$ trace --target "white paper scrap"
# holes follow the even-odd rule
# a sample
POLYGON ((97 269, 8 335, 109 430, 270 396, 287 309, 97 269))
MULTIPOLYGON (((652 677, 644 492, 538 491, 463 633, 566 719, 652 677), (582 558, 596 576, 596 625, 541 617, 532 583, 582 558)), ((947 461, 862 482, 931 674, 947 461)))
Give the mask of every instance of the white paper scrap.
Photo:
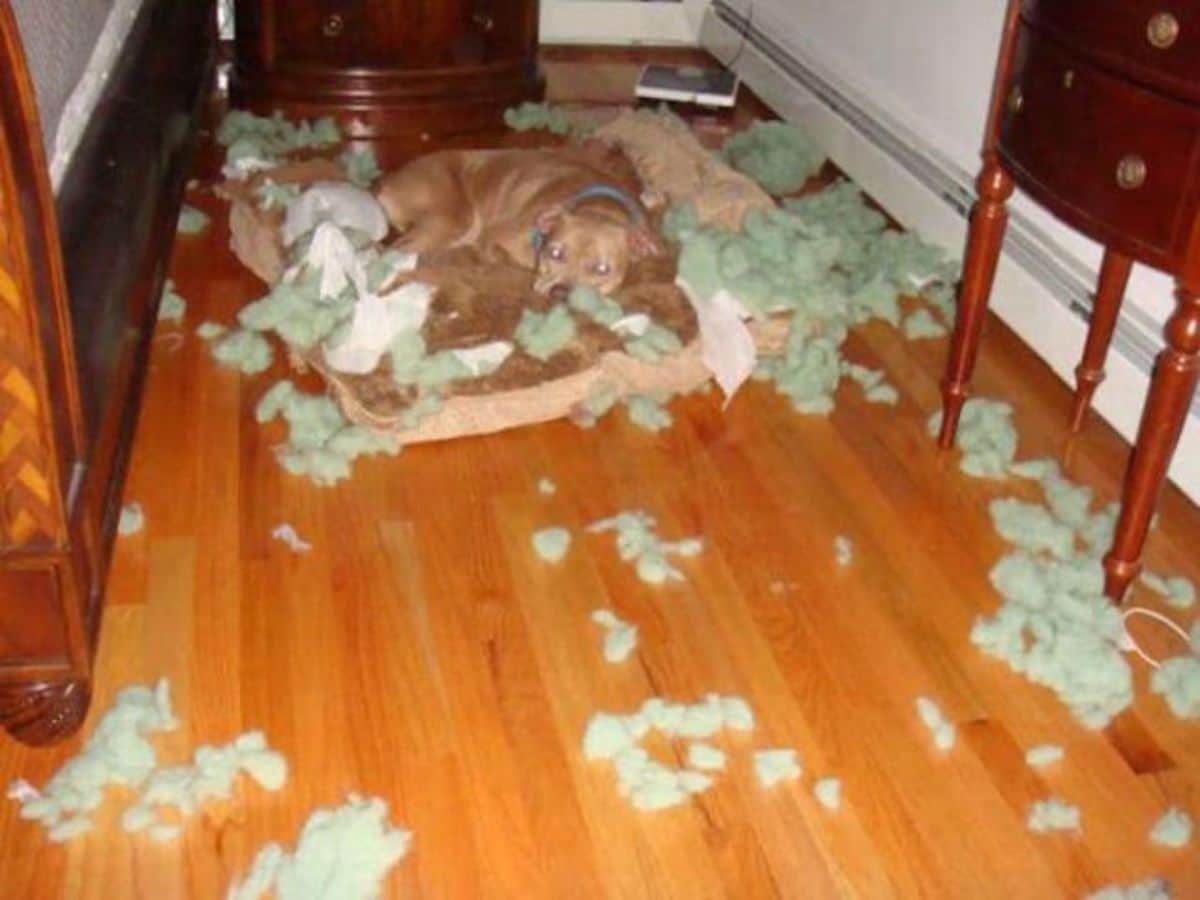
POLYGON ((337 371, 350 374, 366 374, 374 370, 396 336, 401 333, 420 329, 426 318, 434 292, 433 286, 419 282, 408 282, 395 290, 380 296, 370 294, 360 297, 356 304, 349 334, 336 347, 324 346, 327 365, 337 371))

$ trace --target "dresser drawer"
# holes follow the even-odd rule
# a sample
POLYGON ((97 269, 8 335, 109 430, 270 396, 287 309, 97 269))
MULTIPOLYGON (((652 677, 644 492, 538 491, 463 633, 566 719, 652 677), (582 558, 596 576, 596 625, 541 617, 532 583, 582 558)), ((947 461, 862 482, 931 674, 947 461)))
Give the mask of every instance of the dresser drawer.
POLYGON ((1022 11, 1027 22, 1050 32, 1061 41, 1090 56, 1098 63, 1124 72, 1136 80, 1181 96, 1200 100, 1200 7, 1192 0, 1023 0, 1022 11))
POLYGON ((1007 102, 999 136, 999 152, 1020 186, 1074 227, 1106 243, 1125 248, 1151 262, 1160 262, 1179 248, 1182 221, 1193 215, 1194 159, 1200 127, 1200 110, 1128 83, 1082 61, 1080 56, 1050 37, 1026 26, 1019 33, 1007 102))

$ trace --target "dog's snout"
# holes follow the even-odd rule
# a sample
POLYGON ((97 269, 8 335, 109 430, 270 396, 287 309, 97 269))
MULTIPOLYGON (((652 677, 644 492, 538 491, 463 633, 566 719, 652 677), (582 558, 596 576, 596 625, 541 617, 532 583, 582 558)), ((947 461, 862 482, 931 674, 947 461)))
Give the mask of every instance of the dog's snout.
POLYGON ((548 293, 551 298, 557 302, 562 302, 566 300, 569 294, 570 290, 569 286, 563 283, 559 283, 554 285, 549 289, 548 293))

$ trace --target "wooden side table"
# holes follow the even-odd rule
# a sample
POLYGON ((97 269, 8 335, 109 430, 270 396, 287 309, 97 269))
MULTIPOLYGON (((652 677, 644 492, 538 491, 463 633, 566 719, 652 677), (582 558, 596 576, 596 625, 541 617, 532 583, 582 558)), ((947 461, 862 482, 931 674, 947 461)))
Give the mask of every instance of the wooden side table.
POLYGON ((1118 603, 1141 568, 1141 556, 1150 521, 1184 425, 1200 371, 1200 3, 1189 0, 1009 0, 984 139, 982 170, 977 181, 978 199, 972 211, 954 335, 942 385, 944 410, 939 446, 951 446, 966 396, 1007 220, 1005 205, 1016 185, 1067 224, 1105 245, 1091 325, 1080 365, 1071 428, 1078 429, 1099 381, 1133 261, 1149 264, 1176 277, 1176 309, 1165 325, 1166 346, 1157 359, 1135 446, 1128 465, 1113 545, 1105 556, 1106 593, 1118 603))

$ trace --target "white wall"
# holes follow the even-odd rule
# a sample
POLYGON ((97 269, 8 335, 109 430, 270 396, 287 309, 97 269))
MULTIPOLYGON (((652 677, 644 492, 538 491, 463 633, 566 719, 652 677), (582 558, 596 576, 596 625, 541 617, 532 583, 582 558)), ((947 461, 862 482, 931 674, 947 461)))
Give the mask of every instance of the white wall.
POLYGON ((696 43, 703 11, 709 5, 707 0, 683 0, 679 2, 631 2, 627 0, 542 0, 540 11, 540 38, 542 43, 690 45, 696 43))

